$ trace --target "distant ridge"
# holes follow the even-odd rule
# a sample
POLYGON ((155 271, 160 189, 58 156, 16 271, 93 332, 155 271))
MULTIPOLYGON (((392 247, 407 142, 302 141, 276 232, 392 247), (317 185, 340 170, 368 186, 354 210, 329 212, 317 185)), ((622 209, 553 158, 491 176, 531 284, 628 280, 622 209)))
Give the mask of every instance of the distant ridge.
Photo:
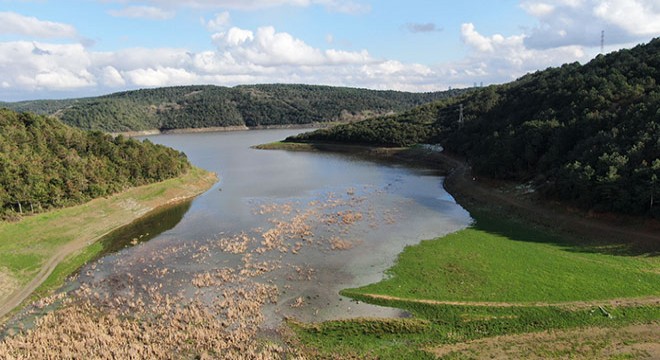
POLYGON ((454 90, 442 92, 417 93, 309 85, 272 84, 226 87, 208 85, 200 86, 181 86, 121 92, 97 97, 60 100, 39 100, 0 104, 13 110, 21 112, 32 112, 43 115, 54 115, 69 125, 88 130, 99 130, 109 132, 125 132, 132 131, 241 126, 253 127, 258 126, 304 124, 324 122, 358 120, 373 116, 402 111, 429 102, 458 95, 466 90, 454 90))

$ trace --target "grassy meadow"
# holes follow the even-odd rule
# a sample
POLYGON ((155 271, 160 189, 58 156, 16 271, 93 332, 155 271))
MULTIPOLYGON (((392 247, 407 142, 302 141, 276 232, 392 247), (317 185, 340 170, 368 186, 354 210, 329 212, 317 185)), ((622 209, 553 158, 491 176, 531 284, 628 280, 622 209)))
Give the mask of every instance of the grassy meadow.
MULTIPOLYGON (((477 222, 468 229, 406 248, 381 282, 354 289, 346 289, 341 293, 355 300, 404 309, 412 314, 411 318, 390 320, 370 319, 334 321, 315 324, 289 323, 295 334, 294 338, 310 356, 318 358, 377 358, 381 359, 468 358, 488 357, 488 353, 458 351, 438 352, 438 348, 495 336, 539 332, 548 330, 565 331, 575 328, 621 327, 636 323, 659 323, 660 307, 654 298, 660 297, 660 259, 655 256, 638 255, 634 256, 623 255, 609 247, 601 247, 583 243, 507 219, 476 215, 477 222)), ((593 358, 600 358, 610 342, 601 339, 588 346, 554 354, 550 351, 534 355, 543 358, 567 356, 593 358)), ((531 342, 527 347, 534 349, 535 345, 531 342)), ((626 354, 615 354, 627 358, 626 354)))

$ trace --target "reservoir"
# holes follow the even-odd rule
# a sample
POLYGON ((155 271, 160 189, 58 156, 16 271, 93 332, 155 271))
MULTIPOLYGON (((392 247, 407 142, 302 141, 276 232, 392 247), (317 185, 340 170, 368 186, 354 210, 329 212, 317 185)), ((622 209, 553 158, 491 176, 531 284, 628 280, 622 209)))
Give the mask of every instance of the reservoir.
POLYGON ((374 162, 348 154, 255 150, 251 146, 280 140, 302 131, 287 129, 162 135, 148 137, 150 141, 183 151, 194 165, 217 173, 221 179, 214 187, 191 202, 145 220, 118 234, 122 247, 81 269, 78 277, 66 285, 65 289, 89 288, 108 298, 134 297, 136 292, 147 291, 184 299, 196 298, 209 303, 228 297, 228 289, 260 289, 265 286, 276 294, 260 306, 262 327, 275 329, 286 316, 305 321, 317 321, 363 316, 405 316, 399 310, 358 303, 338 295, 341 289, 360 286, 379 281, 404 247, 456 231, 469 225, 472 219, 443 188, 443 178, 433 171, 374 162))

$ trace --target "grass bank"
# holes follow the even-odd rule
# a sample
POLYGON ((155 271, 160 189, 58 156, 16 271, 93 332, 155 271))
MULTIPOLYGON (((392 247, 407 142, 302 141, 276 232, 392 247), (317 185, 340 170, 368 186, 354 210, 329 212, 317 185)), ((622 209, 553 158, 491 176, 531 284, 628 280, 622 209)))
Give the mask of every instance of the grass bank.
POLYGON ((0 318, 29 296, 36 288, 41 295, 60 285, 65 278, 90 259, 94 258, 104 250, 105 246, 97 241, 105 235, 142 217, 156 209, 175 204, 200 194, 212 186, 217 180, 217 175, 198 168, 193 168, 186 175, 158 183, 134 188, 107 198, 96 199, 84 204, 27 217, 16 223, 0 223, 0 318))
MULTIPOLYGON (((298 345, 312 358, 422 359, 447 358, 455 359, 488 358, 496 346, 456 347, 481 339, 505 335, 566 331, 576 328, 602 329, 623 327, 639 323, 657 327, 660 317, 660 258, 654 257, 612 255, 579 245, 573 245, 566 238, 545 232, 508 219, 477 214, 475 225, 462 231, 406 248, 382 282, 358 288, 345 290, 341 293, 358 301, 408 310, 414 317, 409 319, 361 319, 308 324, 290 321, 298 345)), ((619 340, 619 332, 613 331, 587 345, 552 354, 550 345, 535 357, 542 358, 580 357, 599 358, 619 340)), ((529 341, 520 346, 536 351, 537 337, 525 335, 529 341)), ((532 355, 506 352, 504 357, 526 357, 532 355)), ((626 356, 632 352, 624 353, 613 351, 614 356, 626 356)), ((555 341, 565 341, 567 337, 557 337, 555 341)), ((651 337, 646 342, 656 341, 651 337)))

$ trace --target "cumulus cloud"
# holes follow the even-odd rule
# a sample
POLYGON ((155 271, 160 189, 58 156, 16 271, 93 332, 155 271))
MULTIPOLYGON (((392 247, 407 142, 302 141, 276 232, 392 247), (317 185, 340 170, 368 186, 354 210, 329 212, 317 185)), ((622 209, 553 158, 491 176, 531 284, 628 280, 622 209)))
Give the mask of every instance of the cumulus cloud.
POLYGON ((623 1, 619 0, 615 1, 609 0, 596 3, 592 13, 597 17, 608 23, 618 27, 633 35, 643 36, 660 34, 660 2, 653 0, 633 0, 623 1))
POLYGON ((9 85, 8 89, 21 90, 62 90, 82 88, 96 85, 96 77, 89 71, 91 63, 87 50, 81 44, 66 44, 68 45, 37 43, 22 41, 0 43, 0 71, 3 75, 3 80, 9 85))
POLYGON ((277 66, 281 65, 298 66, 318 66, 336 64, 365 63, 372 61, 367 51, 351 52, 331 49, 323 50, 313 47, 285 32, 278 32, 272 27, 261 27, 255 32, 233 27, 226 32, 213 34, 213 39, 222 53, 236 62, 261 66, 277 66))
POLYGON ((526 47, 525 35, 515 35, 506 37, 500 34, 486 36, 479 33, 474 24, 466 23, 461 25, 461 38, 470 50, 468 56, 460 61, 449 64, 448 69, 445 73, 453 82, 469 85, 471 80, 475 82, 496 83, 512 80, 532 71, 569 62, 588 60, 588 55, 580 45, 561 46, 550 49, 535 49, 526 47))
POLYGON ((77 38, 77 31, 73 26, 61 23, 41 20, 34 17, 25 16, 12 12, 0 12, 0 34, 9 34, 20 35, 38 38, 77 38))
POLYGON ((230 86, 243 83, 308 83, 376 88, 381 89, 424 90, 438 89, 438 84, 428 80, 434 78, 434 71, 427 66, 416 64, 405 64, 394 60, 374 59, 366 50, 356 51, 316 48, 285 32, 278 32, 272 27, 262 27, 253 31, 233 27, 224 32, 212 34, 218 49, 192 53, 186 49, 166 48, 133 48, 114 51, 92 51, 79 44, 52 44, 21 41, 0 43, 0 73, 4 74, 0 94, 6 101, 8 96, 20 96, 25 99, 25 94, 56 91, 67 92, 102 93, 132 88, 195 84, 214 84, 230 86))
POLYGON ((138 69, 130 70, 125 72, 126 78, 133 84, 139 87, 157 87, 177 85, 184 85, 198 83, 198 75, 185 69, 179 68, 165 67, 159 66, 154 68, 138 69))
POLYGON ((100 76, 102 84, 108 87, 118 87, 123 86, 127 83, 118 70, 112 66, 107 66, 102 68, 100 76))
POLYGON ((149 19, 156 20, 164 20, 172 18, 175 16, 175 12, 171 11, 164 10, 160 8, 151 6, 129 6, 121 9, 109 10, 108 13, 109 14, 116 17, 139 18, 149 19))
POLYGON ((408 23, 405 25, 405 29, 413 33, 421 33, 436 32, 440 32, 444 30, 440 27, 439 27, 434 23, 408 23))
POLYGON ((599 46, 601 31, 605 31, 607 44, 623 44, 642 40, 660 34, 660 2, 654 0, 523 0, 520 5, 526 12, 538 19, 539 24, 529 31, 525 44, 529 47, 540 49, 544 49, 569 45, 599 46))

